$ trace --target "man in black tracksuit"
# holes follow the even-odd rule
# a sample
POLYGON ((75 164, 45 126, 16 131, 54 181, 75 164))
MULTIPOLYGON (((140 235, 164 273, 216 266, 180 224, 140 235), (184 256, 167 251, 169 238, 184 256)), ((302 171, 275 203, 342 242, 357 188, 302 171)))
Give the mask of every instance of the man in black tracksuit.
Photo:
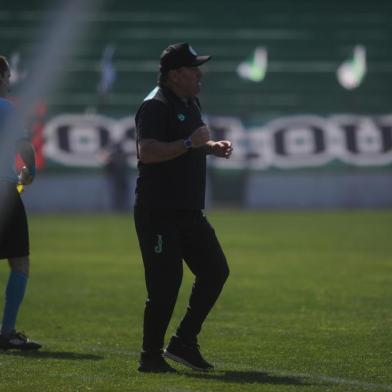
POLYGON ((148 372, 170 372, 175 370, 164 360, 164 356, 197 370, 208 370, 214 368, 200 354, 197 338, 203 323, 218 297, 229 274, 229 270, 226 259, 213 229, 202 212, 204 208, 206 173, 206 154, 213 154, 218 157, 229 158, 232 151, 231 142, 225 140, 216 142, 211 140, 208 128, 202 121, 199 101, 196 97, 200 90, 202 73, 199 66, 209 60, 211 56, 198 56, 188 43, 179 43, 167 47, 161 54, 159 84, 145 99, 136 115, 138 162, 139 175, 137 181, 134 219, 144 264, 148 297, 145 308, 143 332, 143 343, 139 371, 148 372), (183 274, 183 259, 195 276, 195 280, 186 313, 176 332, 163 353, 164 338, 176 301, 183 274))

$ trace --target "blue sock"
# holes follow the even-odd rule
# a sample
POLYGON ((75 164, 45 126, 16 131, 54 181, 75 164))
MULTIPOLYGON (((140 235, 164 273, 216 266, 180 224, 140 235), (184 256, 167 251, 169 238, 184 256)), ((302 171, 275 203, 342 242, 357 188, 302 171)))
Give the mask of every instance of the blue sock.
POLYGON ((25 273, 21 272, 11 271, 9 277, 8 282, 5 293, 5 304, 2 323, 1 332, 3 334, 7 334, 11 332, 15 329, 16 320, 19 308, 23 300, 24 295, 27 283, 28 277, 25 273))

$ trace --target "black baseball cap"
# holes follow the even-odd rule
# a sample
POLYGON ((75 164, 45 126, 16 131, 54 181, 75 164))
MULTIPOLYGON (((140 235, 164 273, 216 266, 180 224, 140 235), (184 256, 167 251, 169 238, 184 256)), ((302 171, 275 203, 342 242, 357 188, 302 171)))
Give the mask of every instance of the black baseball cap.
POLYGON ((199 66, 208 61, 212 56, 199 56, 191 46, 187 43, 177 43, 169 46, 162 52, 160 59, 160 72, 163 73, 170 71, 168 70, 177 69, 183 67, 192 67, 199 66))

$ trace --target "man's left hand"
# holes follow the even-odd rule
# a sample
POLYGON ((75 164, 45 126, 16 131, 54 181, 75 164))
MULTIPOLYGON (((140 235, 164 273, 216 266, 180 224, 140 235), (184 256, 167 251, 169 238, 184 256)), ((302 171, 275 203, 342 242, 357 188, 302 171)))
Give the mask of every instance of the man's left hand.
POLYGON ((231 141, 226 140, 221 140, 223 141, 219 141, 210 143, 210 146, 212 154, 218 157, 222 157, 228 159, 229 159, 233 150, 231 141))

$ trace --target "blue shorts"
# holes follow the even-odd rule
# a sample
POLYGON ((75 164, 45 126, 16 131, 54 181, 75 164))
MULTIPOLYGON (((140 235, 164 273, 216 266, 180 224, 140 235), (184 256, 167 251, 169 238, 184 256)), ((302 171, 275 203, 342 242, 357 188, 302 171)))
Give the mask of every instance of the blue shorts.
POLYGON ((27 219, 25 209, 15 184, 4 181, 0 181, 0 259, 7 259, 29 256, 29 240, 27 219))

